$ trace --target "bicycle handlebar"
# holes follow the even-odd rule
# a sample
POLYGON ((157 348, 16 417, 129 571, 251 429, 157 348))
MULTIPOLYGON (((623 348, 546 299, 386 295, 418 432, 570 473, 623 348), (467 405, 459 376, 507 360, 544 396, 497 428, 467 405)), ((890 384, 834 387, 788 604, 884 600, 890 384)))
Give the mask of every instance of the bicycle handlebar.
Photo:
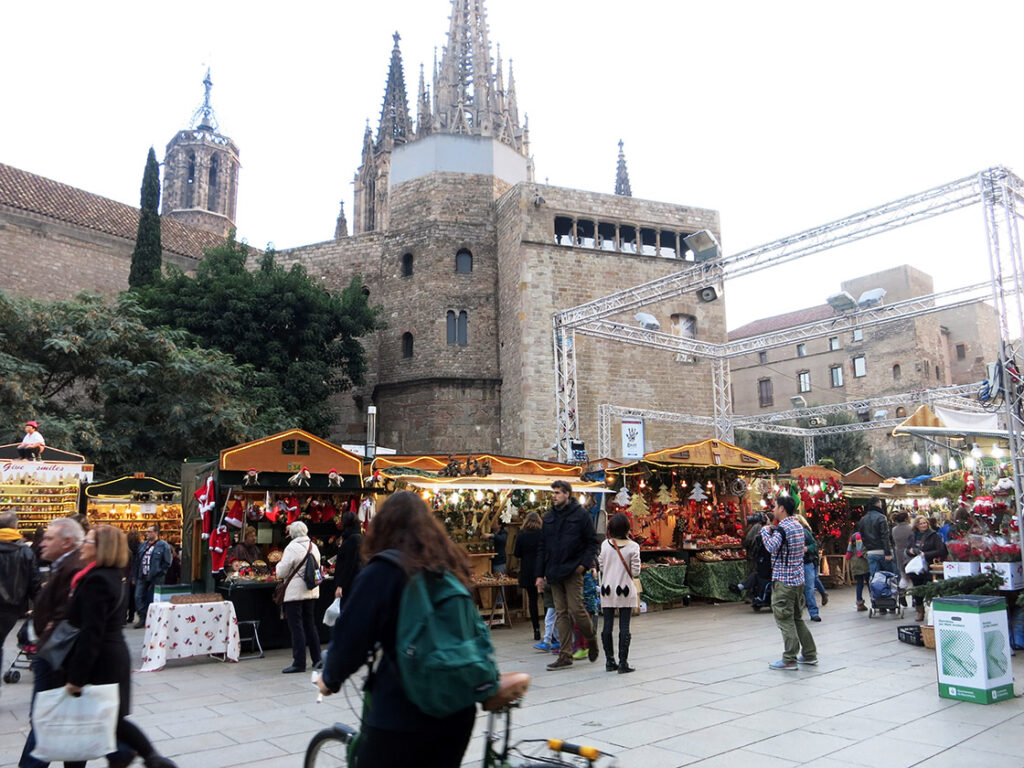
POLYGON ((595 760, 601 757, 601 752, 597 749, 593 747, 582 745, 577 745, 557 739, 549 739, 547 742, 548 746, 552 751, 561 752, 572 754, 591 760, 595 760))

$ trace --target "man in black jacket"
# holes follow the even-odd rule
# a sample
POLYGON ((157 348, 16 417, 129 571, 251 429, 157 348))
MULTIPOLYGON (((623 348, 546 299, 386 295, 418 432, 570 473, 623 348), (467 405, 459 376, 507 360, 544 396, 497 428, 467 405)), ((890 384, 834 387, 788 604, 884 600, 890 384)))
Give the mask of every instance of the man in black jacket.
POLYGON ((544 516, 537 556, 539 576, 536 581, 538 591, 543 591, 546 581, 551 590, 557 617, 557 632, 561 642, 558 659, 546 668, 550 670, 564 669, 572 665, 573 620, 578 625, 588 643, 589 661, 594 662, 600 656, 594 627, 583 605, 583 573, 595 565, 599 546, 592 520, 588 512, 572 497, 570 484, 562 479, 552 482, 553 506, 544 516))
POLYGON ((896 571, 889 525, 884 513, 884 503, 879 497, 874 497, 869 500, 867 508, 863 517, 858 525, 870 571, 870 577, 874 576, 876 572, 883 570, 891 572, 896 571))
POLYGON ((17 514, 13 511, 0 512, 0 668, 3 667, 3 644, 7 636, 18 620, 27 611, 30 600, 38 593, 41 581, 34 554, 17 529, 17 514))

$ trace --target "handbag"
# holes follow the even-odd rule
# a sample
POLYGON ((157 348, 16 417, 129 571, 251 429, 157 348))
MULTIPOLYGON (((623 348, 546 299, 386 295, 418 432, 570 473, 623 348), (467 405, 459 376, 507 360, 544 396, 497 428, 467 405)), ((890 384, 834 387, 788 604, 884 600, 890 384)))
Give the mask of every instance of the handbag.
MULTIPOLYGON (((285 599, 287 586, 297 573, 300 568, 305 564, 307 558, 304 558, 297 563, 287 578, 280 584, 276 586, 272 596, 273 602, 277 605, 282 605, 285 599)), ((311 539, 307 551, 307 557, 311 551, 312 543, 311 539)))
POLYGON ((613 549, 616 551, 628 577, 632 580, 637 599, 637 606, 639 606, 639 596, 643 589, 642 584, 639 579, 632 576, 631 570, 625 560, 618 546, 609 540, 613 549))
POLYGON ((33 705, 32 723, 36 738, 36 746, 31 756, 45 762, 68 761, 85 761, 99 758, 114 752, 117 747, 115 732, 120 701, 118 684, 85 685, 79 696, 70 695, 64 687, 37 692, 33 705))
POLYGON ((65 619, 56 626, 44 645, 37 652, 37 656, 55 670, 62 668, 67 657, 77 641, 80 630, 65 619))
POLYGON ((918 554, 909 560, 906 565, 904 570, 908 573, 917 574, 922 574, 928 571, 928 565, 923 554, 918 554))
POLYGON ((311 590, 319 586, 323 580, 323 575, 322 570, 310 553, 307 553, 305 560, 303 579, 307 588, 311 590))

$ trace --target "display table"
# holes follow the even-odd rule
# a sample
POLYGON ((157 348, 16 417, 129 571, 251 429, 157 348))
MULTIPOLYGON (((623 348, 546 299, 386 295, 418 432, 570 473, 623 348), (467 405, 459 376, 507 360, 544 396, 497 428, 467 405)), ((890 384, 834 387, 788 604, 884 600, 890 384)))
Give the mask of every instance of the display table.
POLYGON ((746 560, 727 560, 712 562, 706 562, 693 557, 689 562, 686 582, 692 590, 694 595, 715 600, 734 602, 742 600, 740 596, 729 591, 728 586, 738 584, 745 580, 749 567, 746 560))
MULTIPOLYGON (((291 647, 291 636, 281 607, 273 603, 272 596, 278 582, 262 582, 226 581, 217 586, 217 590, 234 605, 238 621, 260 621, 258 631, 263 650, 291 647)), ((335 587, 333 578, 326 578, 319 588, 319 596, 314 609, 314 618, 322 644, 328 643, 331 628, 321 623, 326 610, 334 600, 335 587)))
POLYGON ((509 598, 513 589, 518 587, 518 582, 513 579, 503 579, 499 580, 474 580, 474 587, 477 593, 480 612, 488 626, 504 625, 511 627, 512 619, 509 603, 509 598))
POLYGON ((640 573, 639 580, 643 588, 639 599, 650 604, 665 604, 680 601, 690 597, 691 592, 690 587, 686 584, 687 566, 682 564, 676 565, 654 565, 643 567, 640 573))
POLYGON ((152 603, 148 610, 140 671, 154 671, 164 668, 167 659, 187 658, 200 655, 221 654, 231 661, 238 661, 240 645, 235 609, 232 603, 225 601, 186 604, 152 603))

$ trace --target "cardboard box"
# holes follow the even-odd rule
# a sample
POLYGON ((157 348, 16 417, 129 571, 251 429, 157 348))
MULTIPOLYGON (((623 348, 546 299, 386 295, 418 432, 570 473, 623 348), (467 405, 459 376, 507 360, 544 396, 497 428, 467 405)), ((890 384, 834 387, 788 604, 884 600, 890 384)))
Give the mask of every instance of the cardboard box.
POLYGON ((997 572, 1003 577, 1003 583, 1000 590, 1016 590, 1024 588, 1024 565, 1020 562, 1015 563, 995 562, 984 562, 980 564, 982 573, 989 572, 997 572))
POLYGON ((981 563, 977 562, 965 562, 947 561, 943 563, 943 574, 945 579, 967 576, 978 575, 981 571, 981 563))
POLYGON ((1014 698, 1013 671, 1005 600, 1001 597, 989 596, 936 597, 933 602, 939 696, 944 698, 986 704, 1014 698))
POLYGON ((154 588, 154 602, 168 602, 174 595, 188 595, 192 593, 191 585, 185 584, 168 585, 156 585, 154 588))

